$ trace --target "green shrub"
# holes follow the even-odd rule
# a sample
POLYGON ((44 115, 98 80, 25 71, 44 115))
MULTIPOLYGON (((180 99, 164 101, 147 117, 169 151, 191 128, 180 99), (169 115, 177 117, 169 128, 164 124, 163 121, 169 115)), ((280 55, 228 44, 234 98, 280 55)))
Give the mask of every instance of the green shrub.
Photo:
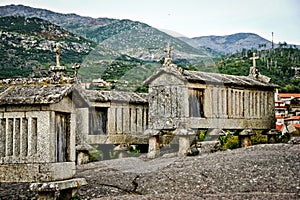
POLYGON ((256 134, 251 136, 251 141, 252 145, 259 144, 263 144, 268 143, 268 140, 267 135, 263 135, 262 132, 263 131, 256 131, 255 130, 256 134))
POLYGON ((199 141, 205 141, 206 137, 207 130, 200 130, 199 133, 199 141))
POLYGON ((220 140, 222 147, 222 148, 227 149, 234 149, 239 147, 239 141, 238 136, 234 136, 229 134, 226 136, 220 136, 220 140))

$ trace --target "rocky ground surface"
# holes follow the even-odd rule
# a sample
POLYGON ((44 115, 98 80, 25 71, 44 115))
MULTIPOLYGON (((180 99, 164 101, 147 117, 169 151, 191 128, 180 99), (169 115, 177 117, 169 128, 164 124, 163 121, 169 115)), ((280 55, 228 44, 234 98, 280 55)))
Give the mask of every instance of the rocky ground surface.
MULTIPOLYGON (((172 154, 151 160, 144 159, 146 157, 134 158, 127 158, 103 161, 86 164, 77 167, 77 177, 85 177, 89 185, 80 187, 79 194, 81 199, 175 199, 300 199, 300 144, 265 144, 243 148, 213 153, 208 153, 193 157, 179 158, 172 154)), ((8 184, 0 183, 0 199, 34 199, 35 195, 28 191, 28 185, 24 184, 8 184)))
POLYGON ((195 157, 178 158, 173 156, 157 158, 152 160, 147 160, 139 158, 126 158, 92 163, 78 167, 78 177, 85 177, 89 185, 80 188, 79 193, 83 199, 196 199, 219 199, 223 198, 228 199, 300 199, 300 144, 264 144, 233 150, 200 155, 195 157))

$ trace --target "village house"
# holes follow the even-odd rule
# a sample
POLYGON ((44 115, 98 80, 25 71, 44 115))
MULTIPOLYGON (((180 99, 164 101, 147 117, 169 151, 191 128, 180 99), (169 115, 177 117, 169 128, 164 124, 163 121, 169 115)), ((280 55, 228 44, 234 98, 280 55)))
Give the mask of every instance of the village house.
POLYGON ((278 93, 279 99, 285 103, 288 108, 288 116, 295 116, 300 115, 300 94, 296 93, 278 93))
POLYGON ((284 134, 290 132, 288 133, 292 133, 299 132, 300 127, 299 125, 300 107, 300 94, 296 93, 278 93, 278 90, 275 94, 275 109, 276 125, 276 129, 280 131, 284 134))
POLYGON ((268 82, 270 79, 259 74, 255 64, 255 54, 252 59, 254 63, 249 76, 239 76, 183 70, 172 63, 171 52, 171 46, 166 49, 168 55, 163 65, 150 77, 145 82, 149 87, 149 127, 145 133, 150 136, 148 157, 154 157, 159 153, 160 137, 167 135, 176 135, 179 139, 179 155, 182 156, 186 155, 190 146, 190 137, 195 135, 195 131, 200 129, 217 130, 233 130, 238 130, 240 138, 241 146, 247 146, 250 142, 249 135, 254 134, 253 130, 263 130, 266 132, 275 127, 274 108, 274 90, 277 86, 268 82))

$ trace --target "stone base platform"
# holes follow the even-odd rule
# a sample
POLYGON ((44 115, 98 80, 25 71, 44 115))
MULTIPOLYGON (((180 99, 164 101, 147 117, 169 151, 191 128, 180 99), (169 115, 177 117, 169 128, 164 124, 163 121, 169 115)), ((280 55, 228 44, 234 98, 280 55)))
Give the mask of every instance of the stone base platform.
POLYGON ((30 190, 36 192, 38 192, 38 199, 41 200, 47 200, 66 199, 71 199, 77 192, 78 187, 82 186, 83 185, 87 185, 86 179, 82 178, 76 178, 72 179, 59 181, 39 183, 32 183, 30 186, 30 190))
POLYGON ((0 182, 42 182, 62 180, 73 178, 75 174, 76 169, 75 162, 61 162, 59 163, 27 163, 5 164, 0 164, 0 182))

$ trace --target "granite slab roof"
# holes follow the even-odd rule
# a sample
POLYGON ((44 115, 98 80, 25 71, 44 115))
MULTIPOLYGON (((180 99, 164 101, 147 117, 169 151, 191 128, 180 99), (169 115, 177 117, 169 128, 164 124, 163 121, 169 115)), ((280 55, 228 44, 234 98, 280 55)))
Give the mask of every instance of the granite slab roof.
POLYGON ((255 78, 248 76, 243 76, 231 75, 216 73, 205 72, 197 71, 184 70, 180 70, 174 67, 170 67, 166 66, 168 67, 162 67, 156 71, 148 78, 144 81, 144 84, 149 84, 158 77, 162 74, 167 73, 165 74, 170 74, 180 79, 185 82, 190 82, 204 84, 222 85, 233 86, 248 88, 276 88, 279 86, 278 85, 262 81, 263 80, 259 80, 263 78, 269 78, 264 76, 260 75, 260 78, 255 78))
POLYGON ((73 86, 69 84, 64 84, 66 85, 33 85, 35 86, 29 85, 24 85, 26 86, 20 85, 4 86, 0 86, 0 105, 9 105, 24 104, 28 105, 33 104, 51 104, 59 102, 61 100, 72 91, 73 87, 73 86))
POLYGON ((127 92, 123 91, 109 91, 91 90, 86 90, 85 92, 84 90, 85 96, 90 100, 88 101, 97 102, 113 102, 111 101, 119 102, 138 103, 147 103, 148 101, 148 94, 144 93, 127 92))
POLYGON ((73 80, 68 78, 64 79, 57 80, 52 77, 45 78, 27 78, 5 79, 0 79, 0 105, 18 105, 47 104, 51 104, 56 103, 62 100, 66 96, 70 94, 73 90, 75 86, 73 80))
POLYGON ((271 83, 267 83, 251 77, 249 76, 243 76, 231 75, 215 73, 204 72, 196 71, 191 71, 185 70, 183 73, 184 78, 190 82, 200 82, 210 84, 218 84, 231 85, 247 87, 269 87, 274 88, 278 86, 276 85, 271 83))

